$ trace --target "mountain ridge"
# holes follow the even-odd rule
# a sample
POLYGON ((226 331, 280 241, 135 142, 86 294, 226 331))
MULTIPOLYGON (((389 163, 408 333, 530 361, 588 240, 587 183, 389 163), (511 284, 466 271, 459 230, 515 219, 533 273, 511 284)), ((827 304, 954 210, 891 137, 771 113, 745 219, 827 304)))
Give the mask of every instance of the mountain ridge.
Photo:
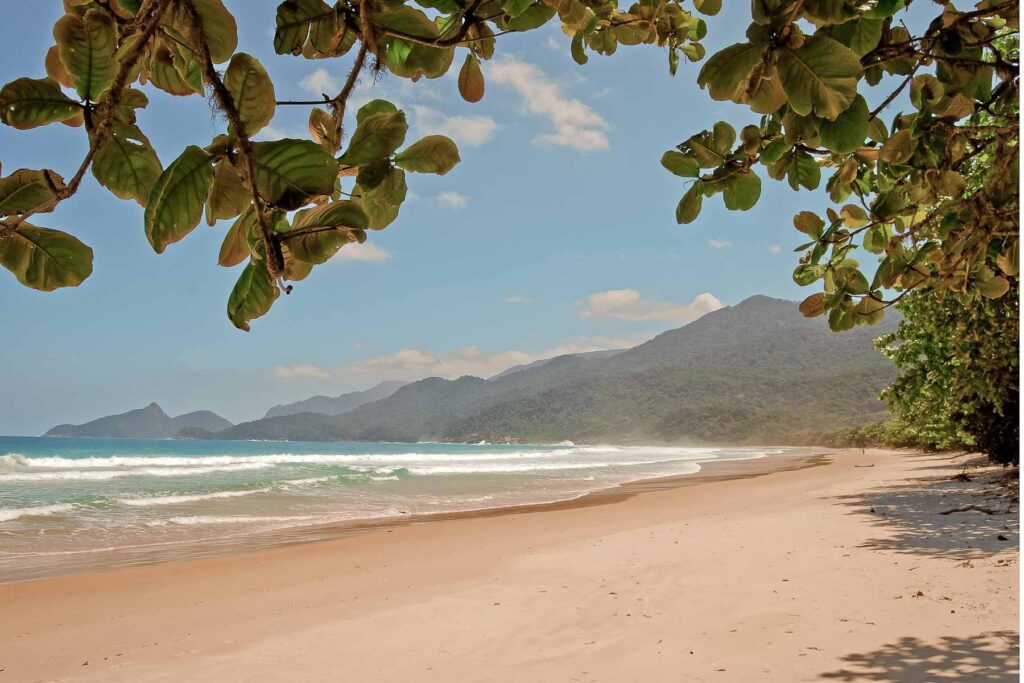
POLYGON ((144 408, 137 409, 114 415, 105 416, 79 425, 67 424, 57 425, 46 432, 42 436, 55 437, 123 438, 174 438, 184 431, 188 434, 194 430, 212 433, 220 432, 233 426, 231 422, 208 410, 193 411, 171 418, 155 401, 144 408))

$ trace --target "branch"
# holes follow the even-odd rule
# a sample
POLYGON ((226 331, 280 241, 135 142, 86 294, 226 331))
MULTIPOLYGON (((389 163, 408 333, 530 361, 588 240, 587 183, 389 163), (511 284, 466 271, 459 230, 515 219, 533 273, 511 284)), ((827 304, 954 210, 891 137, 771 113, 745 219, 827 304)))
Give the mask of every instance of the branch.
POLYGON ((283 256, 279 247, 273 239, 270 226, 267 221, 263 203, 256 186, 255 159, 251 141, 248 135, 234 100, 214 66, 208 45, 203 36, 203 26, 202 19, 191 0, 180 0, 188 15, 193 40, 196 44, 206 80, 212 88, 216 101, 229 120, 238 143, 238 155, 242 165, 241 172, 242 180, 248 188, 267 255, 267 266, 270 276, 276 280, 284 269, 283 256))

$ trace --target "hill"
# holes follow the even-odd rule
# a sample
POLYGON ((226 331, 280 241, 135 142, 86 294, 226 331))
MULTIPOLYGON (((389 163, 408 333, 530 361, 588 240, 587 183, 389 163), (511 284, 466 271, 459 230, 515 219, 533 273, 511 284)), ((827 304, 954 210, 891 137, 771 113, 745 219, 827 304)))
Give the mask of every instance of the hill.
POLYGON ((406 385, 390 396, 336 416, 304 414, 243 423, 218 434, 218 438, 269 438, 322 440, 561 441, 668 442, 681 443, 780 443, 793 431, 841 427, 880 419, 886 412, 876 395, 896 374, 890 362, 874 350, 872 340, 896 326, 892 315, 881 325, 859 327, 842 334, 831 333, 823 319, 803 319, 793 302, 756 295, 736 305, 713 312, 683 327, 666 332, 637 347, 614 354, 562 356, 486 380, 469 376, 451 380, 432 378, 406 385))
POLYGON ((113 438, 170 438, 178 436, 183 431, 187 434, 199 430, 203 433, 213 433, 220 432, 232 426, 231 422, 210 411, 204 410, 191 412, 173 418, 167 415, 157 403, 151 403, 149 406, 124 413, 100 418, 80 425, 63 424, 55 427, 46 432, 43 436, 113 438))
POLYGON ((269 409, 264 417, 268 418, 288 416, 306 412, 330 415, 337 415, 348 412, 362 405, 386 398, 408 383, 400 381, 385 381, 367 390, 352 392, 333 397, 319 395, 293 403, 277 405, 269 409))

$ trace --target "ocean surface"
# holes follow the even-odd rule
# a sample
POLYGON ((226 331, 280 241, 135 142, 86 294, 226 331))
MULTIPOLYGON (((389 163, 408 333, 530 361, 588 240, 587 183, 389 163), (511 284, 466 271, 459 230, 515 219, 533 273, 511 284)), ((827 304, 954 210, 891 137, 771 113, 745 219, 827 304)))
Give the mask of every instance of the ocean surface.
POLYGON ((337 535, 347 524, 356 527, 413 514, 446 513, 567 500, 629 481, 697 473, 701 462, 756 458, 785 453, 788 449, 546 445, 339 443, 0 437, 0 582, 209 554, 240 546, 256 547, 288 542, 289 538, 316 538, 317 529, 337 535))

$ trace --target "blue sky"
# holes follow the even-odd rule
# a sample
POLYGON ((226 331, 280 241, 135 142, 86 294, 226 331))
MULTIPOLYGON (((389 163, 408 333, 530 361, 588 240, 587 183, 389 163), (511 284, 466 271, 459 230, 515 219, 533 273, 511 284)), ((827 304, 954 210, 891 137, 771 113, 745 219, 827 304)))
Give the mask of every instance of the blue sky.
MULTIPOLYGON (((226 224, 200 228, 158 257, 145 240, 140 206, 116 199, 88 177, 78 195, 36 223, 73 232, 95 249, 95 273, 81 287, 45 294, 22 288, 7 271, 0 272, 0 318, 5 333, 0 368, 0 434, 37 434, 58 422, 78 422, 158 401, 171 415, 206 407, 234 420, 258 418, 271 404, 367 387, 382 379, 492 374, 508 366, 554 353, 633 345, 716 306, 734 304, 755 293, 799 300, 810 293, 792 283, 793 247, 801 241, 790 220, 796 209, 823 207, 825 198, 766 180, 760 204, 746 213, 727 212, 718 197, 708 200, 697 223, 676 226, 673 210, 685 186, 657 163, 663 151, 721 118, 742 125, 754 117, 742 107, 713 101, 695 85, 699 65, 682 64, 675 79, 667 75, 667 53, 653 46, 622 47, 611 58, 594 55, 582 68, 571 61, 567 40, 554 23, 542 30, 499 38, 495 61, 484 66, 488 93, 478 105, 459 99, 454 71, 447 77, 413 84, 386 74, 377 84, 365 75, 354 98, 387 97, 408 111, 413 137, 442 131, 458 140, 463 162, 445 177, 410 176, 410 197, 395 224, 370 236, 370 246, 320 267, 246 334, 235 330, 225 317, 225 302, 239 271, 215 265, 226 224)), ((259 57, 275 80, 279 99, 301 99, 343 80, 352 58, 315 62, 272 54, 275 1, 227 1, 239 21, 240 49, 259 57)), ((150 91, 151 105, 139 118, 166 166, 188 144, 204 145, 224 127, 200 97, 174 98, 150 91)), ((61 3, 9 3, 0 26, 0 41, 5 47, 0 80, 44 76, 43 59, 61 3)), ((0 158, 5 174, 25 166, 71 174, 86 150, 83 130, 54 125, 25 132, 0 126, 0 158)), ((740 39, 750 17, 746 3, 728 3, 731 7, 709 20, 708 53, 740 39)), ((268 134, 304 135, 306 109, 280 108, 268 134)))

